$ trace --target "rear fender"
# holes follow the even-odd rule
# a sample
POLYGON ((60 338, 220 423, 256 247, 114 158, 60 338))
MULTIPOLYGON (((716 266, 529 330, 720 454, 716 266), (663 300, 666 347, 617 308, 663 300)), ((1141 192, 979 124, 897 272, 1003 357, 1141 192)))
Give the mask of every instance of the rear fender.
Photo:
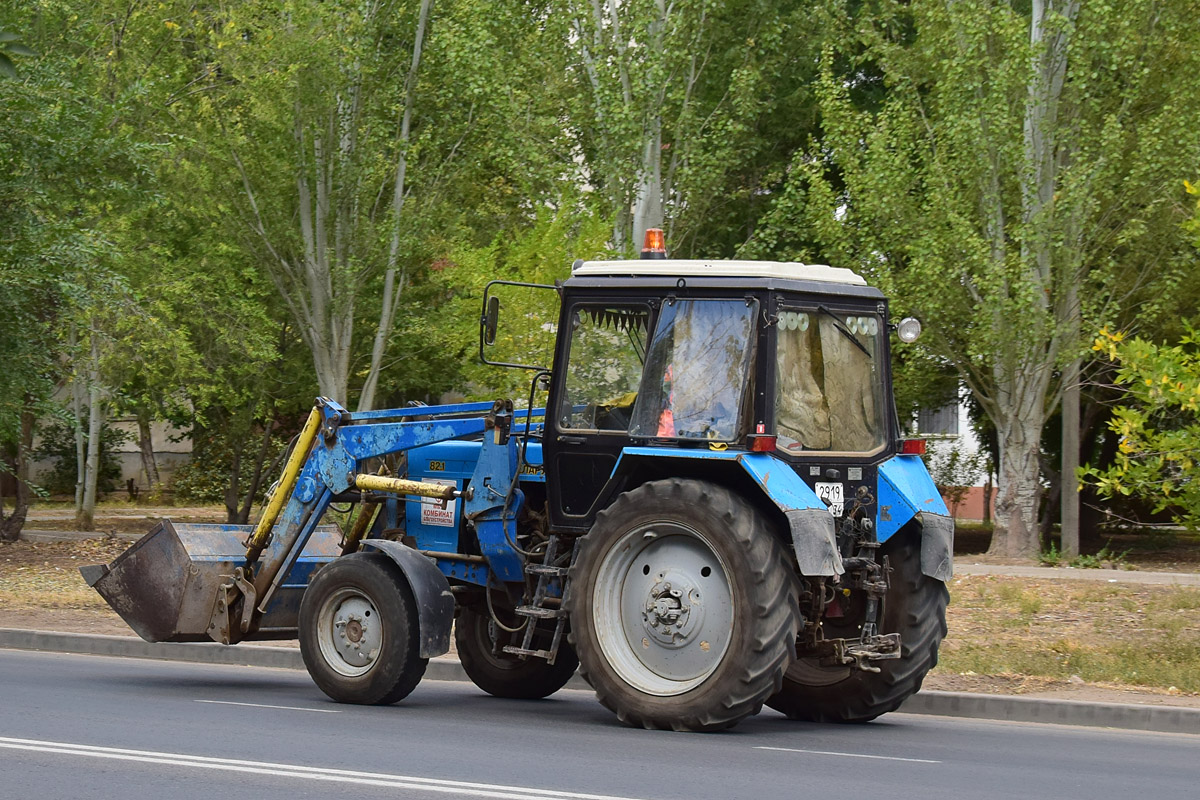
POLYGON ((952 575, 952 561, 954 524, 942 497, 920 458, 914 455, 898 455, 879 465, 877 534, 881 543, 886 541, 909 522, 915 520, 921 525, 921 567, 924 575, 946 582, 952 575))
POLYGON ((420 646, 419 657, 430 658, 449 652, 451 631, 455 602, 447 579, 431 560, 414 549, 395 541, 378 539, 367 539, 362 542, 363 548, 372 548, 387 555, 400 569, 413 593, 417 608, 420 646))
POLYGON ((790 466, 768 454, 736 451, 717 451, 639 447, 624 449, 608 485, 620 485, 620 478, 633 472, 635 466, 648 460, 675 459, 690 459, 721 463, 735 470, 739 468, 786 518, 799 569, 805 576, 830 576, 843 574, 844 570, 836 542, 835 520, 824 503, 790 466))

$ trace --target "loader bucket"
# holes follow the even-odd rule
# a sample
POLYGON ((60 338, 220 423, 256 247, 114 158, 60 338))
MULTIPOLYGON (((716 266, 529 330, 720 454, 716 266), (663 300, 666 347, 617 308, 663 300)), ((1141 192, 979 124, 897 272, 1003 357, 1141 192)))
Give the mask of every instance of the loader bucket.
MULTIPOLYGON (((139 636, 150 642, 209 641, 208 627, 219 591, 245 559, 245 542, 254 527, 246 525, 192 524, 164 520, 108 565, 90 565, 79 569, 86 580, 139 636)), ((330 525, 317 528, 263 615, 259 625, 244 640, 295 638, 300 600, 313 569, 336 558, 340 552, 338 530, 330 525)))

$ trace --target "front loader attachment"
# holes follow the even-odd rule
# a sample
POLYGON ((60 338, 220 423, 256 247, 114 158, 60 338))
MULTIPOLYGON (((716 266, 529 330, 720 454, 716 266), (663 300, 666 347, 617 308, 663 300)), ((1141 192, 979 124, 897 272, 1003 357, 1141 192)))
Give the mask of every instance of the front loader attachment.
MULTIPOLYGON (((140 637, 150 642, 222 641, 220 633, 213 624, 217 603, 224 603, 238 567, 246 563, 246 542, 254 526, 175 523, 166 519, 108 565, 90 565, 79 570, 85 579, 140 637)), ((295 638, 301 596, 314 569, 340 555, 340 533, 332 526, 317 527, 255 626, 237 639, 243 640, 295 638)))

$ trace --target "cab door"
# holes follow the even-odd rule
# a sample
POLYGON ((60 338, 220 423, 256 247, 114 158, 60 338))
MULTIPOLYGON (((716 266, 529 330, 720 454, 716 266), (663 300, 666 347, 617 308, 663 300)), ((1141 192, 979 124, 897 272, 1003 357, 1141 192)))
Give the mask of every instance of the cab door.
POLYGON ((652 309, 648 303, 589 301, 572 303, 564 309, 551 403, 547 410, 543 450, 552 525, 560 529, 587 529, 595 512, 593 506, 612 472, 622 448, 627 445, 634 404, 640 390, 652 309))

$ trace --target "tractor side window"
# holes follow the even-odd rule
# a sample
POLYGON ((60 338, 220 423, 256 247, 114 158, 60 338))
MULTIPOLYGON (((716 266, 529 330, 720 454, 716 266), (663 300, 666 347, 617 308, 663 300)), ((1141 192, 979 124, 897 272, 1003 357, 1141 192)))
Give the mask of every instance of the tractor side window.
POLYGON ((750 369, 753 362, 754 328, 757 302, 752 300, 682 300, 669 298, 662 309, 649 350, 645 380, 634 410, 634 423, 630 432, 635 435, 670 438, 693 438, 732 441, 741 431, 741 413, 750 380, 750 369))
POLYGON ((570 312, 570 346, 564 393, 558 416, 560 429, 624 431, 628 429, 631 411, 639 388, 645 354, 645 341, 649 319, 649 308, 644 305, 576 305, 570 312))
POLYGON ((886 433, 882 376, 880 370, 881 336, 886 335, 883 323, 877 315, 835 312, 819 305, 815 308, 782 310, 778 316, 776 358, 776 424, 779 448, 789 452, 813 451, 869 452, 883 446, 886 433))

